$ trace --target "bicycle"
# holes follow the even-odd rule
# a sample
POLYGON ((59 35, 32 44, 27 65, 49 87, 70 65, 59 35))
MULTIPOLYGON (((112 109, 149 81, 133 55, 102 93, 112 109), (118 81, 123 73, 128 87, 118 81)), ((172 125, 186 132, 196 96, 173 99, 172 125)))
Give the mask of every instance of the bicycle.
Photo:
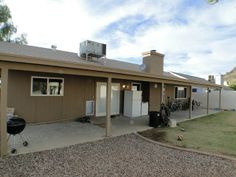
POLYGON ((195 100, 192 100, 192 110, 197 109, 199 109, 201 104, 201 103, 195 100))
POLYGON ((172 112, 178 111, 183 109, 181 108, 183 107, 181 101, 179 100, 173 100, 170 104, 169 102, 170 107, 169 107, 171 111, 172 112))

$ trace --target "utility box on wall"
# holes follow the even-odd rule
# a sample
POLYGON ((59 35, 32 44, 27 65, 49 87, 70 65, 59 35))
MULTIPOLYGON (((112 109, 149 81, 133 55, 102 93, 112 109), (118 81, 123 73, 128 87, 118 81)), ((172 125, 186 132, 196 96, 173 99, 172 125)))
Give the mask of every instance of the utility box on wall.
POLYGON ((90 116, 94 115, 94 101, 92 100, 87 100, 86 103, 86 116, 90 116))

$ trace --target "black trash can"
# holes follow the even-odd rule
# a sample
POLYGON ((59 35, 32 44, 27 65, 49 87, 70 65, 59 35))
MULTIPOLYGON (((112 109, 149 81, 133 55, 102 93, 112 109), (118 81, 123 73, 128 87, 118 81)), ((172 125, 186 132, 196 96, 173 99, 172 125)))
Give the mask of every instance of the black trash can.
POLYGON ((158 127, 160 124, 161 126, 161 117, 160 112, 156 111, 150 111, 149 114, 149 126, 157 128, 155 127, 158 127))

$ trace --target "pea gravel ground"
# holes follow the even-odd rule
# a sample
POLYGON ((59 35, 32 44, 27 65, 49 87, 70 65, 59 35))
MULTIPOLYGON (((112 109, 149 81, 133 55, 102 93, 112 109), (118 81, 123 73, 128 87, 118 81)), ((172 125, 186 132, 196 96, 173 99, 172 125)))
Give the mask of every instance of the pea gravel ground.
POLYGON ((41 177, 62 177, 87 176, 91 177, 96 176, 117 176, 121 177, 125 176, 144 177, 149 176, 176 177, 209 177, 232 177, 236 176, 236 163, 233 161, 213 156, 204 155, 196 153, 184 151, 163 147, 151 142, 146 141, 134 134, 130 134, 117 137, 101 140, 94 142, 75 145, 69 147, 45 151, 27 154, 8 157, 9 158, 0 159, 0 177, 30 177, 34 176, 41 177))

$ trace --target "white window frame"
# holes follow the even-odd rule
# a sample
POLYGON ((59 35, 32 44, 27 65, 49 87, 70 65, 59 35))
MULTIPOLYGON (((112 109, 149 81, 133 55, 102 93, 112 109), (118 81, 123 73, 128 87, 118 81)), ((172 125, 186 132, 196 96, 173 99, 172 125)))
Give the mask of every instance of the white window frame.
POLYGON ((64 78, 56 77, 49 77, 35 76, 31 76, 31 86, 30 95, 33 96, 54 96, 58 97, 59 96, 64 96, 64 78), (47 80, 47 94, 34 94, 33 91, 33 80, 34 78, 45 79, 47 80), (49 80, 51 79, 55 79, 62 80, 62 94, 60 95, 52 95, 50 94, 49 85, 49 80))
POLYGON ((188 91, 187 87, 181 86, 175 86, 174 89, 174 98, 177 99, 187 99, 187 89, 188 91), (179 88, 177 87, 181 87, 185 89, 186 87, 186 97, 184 98, 176 98, 176 95, 175 88, 179 88))

